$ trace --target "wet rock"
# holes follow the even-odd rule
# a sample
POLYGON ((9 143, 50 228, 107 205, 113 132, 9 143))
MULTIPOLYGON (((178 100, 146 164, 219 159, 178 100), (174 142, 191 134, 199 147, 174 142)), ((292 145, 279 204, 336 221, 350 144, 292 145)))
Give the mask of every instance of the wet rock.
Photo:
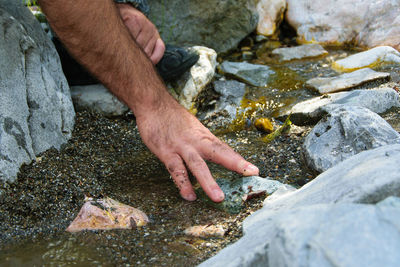
POLYGON ((120 101, 106 88, 101 84, 94 84, 96 85, 78 86, 71 86, 71 94, 76 110, 89 110, 96 113, 102 114, 106 116, 119 116, 125 114, 129 109, 125 104, 120 101))
POLYGON ((294 190, 292 186, 286 185, 274 180, 269 179, 256 176, 251 176, 249 177, 245 177, 232 180, 233 179, 225 179, 223 178, 217 179, 217 183, 225 194, 225 199, 223 202, 219 203, 212 202, 204 193, 200 188, 198 191, 201 194, 198 194, 201 199, 210 205, 216 208, 227 212, 231 214, 236 214, 240 212, 244 207, 244 202, 253 197, 254 197, 272 194, 274 192, 279 189, 291 191, 294 190))
POLYGON ((292 107, 290 110, 284 111, 278 116, 278 119, 285 119, 290 113, 291 115, 290 120, 297 125, 302 125, 313 124, 317 122, 330 110, 335 108, 339 105, 354 106, 359 106, 367 108, 376 113, 382 113, 393 107, 400 107, 400 98, 398 93, 386 85, 379 88, 367 90, 355 90, 348 92, 340 92, 313 98, 299 103, 292 107))
POLYGON ((399 49, 400 39, 400 3, 397 1, 388 1, 358 0, 349 2, 345 0, 331 1, 327 0, 310 3, 308 0, 287 0, 288 6, 286 18, 290 25, 297 31, 298 41, 306 43, 313 42, 335 45, 342 45, 346 43, 372 48, 381 45, 386 45, 399 49))
POLYGON ((333 62, 332 68, 338 71, 343 71, 348 72, 356 70, 362 68, 371 67, 369 68, 378 67, 383 64, 388 63, 400 63, 400 52, 399 52, 391 47, 387 46, 379 46, 381 47, 376 47, 366 51, 358 53, 337 61, 333 62))
POLYGON ((265 207, 246 219, 244 226, 245 235, 237 242, 221 251, 215 256, 204 262, 200 266, 333 266, 333 261, 335 266, 397 266, 400 256, 397 252, 400 248, 400 233, 399 229, 400 209, 383 203, 378 205, 352 204, 348 203, 316 205, 297 207, 276 211, 270 210, 265 207), (252 219, 258 219, 251 224, 246 223, 252 219))
POLYGON ((254 86, 263 87, 267 86, 269 80, 271 75, 275 73, 268 66, 256 64, 252 64, 245 62, 234 62, 224 61, 219 67, 222 73, 228 76, 231 76, 241 81, 249 84, 254 86))
POLYGON ((75 115, 67 82, 63 74, 57 53, 51 42, 43 31, 39 23, 27 8, 23 6, 21 1, 10 1, 0 0, 0 36, 0 55, 1 59, 0 70, 0 180, 7 181, 14 181, 20 166, 24 163, 28 163, 35 159, 37 155, 53 147, 58 149, 67 142, 73 129, 75 115))
POLYGON ((190 109, 194 106, 194 102, 196 98, 205 88, 210 82, 214 76, 215 72, 217 54, 214 50, 206 47, 195 46, 195 47, 190 48, 198 53, 200 57, 197 63, 174 84, 169 85, 171 86, 177 95, 178 100, 180 104, 184 106, 185 108, 190 109))
POLYGON ((85 230, 100 230, 123 229, 133 229, 139 226, 146 225, 149 221, 147 215, 141 211, 137 209, 121 203, 110 198, 107 198, 95 200, 91 198, 88 198, 75 219, 68 227, 65 231, 72 232, 77 232, 85 230))
POLYGON ((336 165, 340 162, 362 151, 371 149, 390 144, 400 144, 400 134, 395 131, 387 122, 378 115, 366 108, 354 106, 355 107, 343 106, 330 111, 329 114, 316 125, 305 139, 303 148, 304 156, 307 166, 319 172, 322 172, 336 165))
POLYGON ((218 52, 226 52, 231 49, 236 48, 240 41, 256 29, 258 18, 256 6, 257 1, 252 0, 226 1, 222 2, 217 0, 198 1, 192 0, 166 0, 162 1, 154 0, 149 0, 150 9, 150 18, 155 24, 159 30, 163 39, 167 43, 171 43, 189 46, 200 45, 212 48, 218 52))
POLYGON ((371 81, 381 79, 386 79, 390 78, 390 73, 380 72, 373 71, 372 69, 366 68, 349 73, 342 74, 338 76, 334 77, 329 77, 325 78, 321 77, 311 79, 306 82, 306 85, 317 90, 320 94, 324 94, 336 92, 345 90, 365 83, 371 81))
POLYGON ((205 238, 216 237, 221 238, 225 235, 225 231, 222 226, 212 225, 201 225, 197 226, 193 226, 188 228, 184 230, 184 234, 189 236, 201 238, 205 238))
POLYGON ((254 126, 260 131, 267 133, 271 133, 274 129, 274 128, 271 122, 268 118, 259 118, 254 122, 254 126))
POLYGON ((280 60, 284 61, 288 61, 298 59, 302 59, 323 56, 328 54, 328 53, 321 45, 317 44, 306 44, 298 46, 294 47, 282 48, 277 48, 272 51, 272 54, 275 55, 279 56, 280 60))
POLYGON ((280 23, 283 19, 284 12, 286 9, 286 0, 260 0, 257 5, 257 10, 259 18, 257 28, 257 33, 262 35, 269 36, 273 35, 278 27, 280 23))

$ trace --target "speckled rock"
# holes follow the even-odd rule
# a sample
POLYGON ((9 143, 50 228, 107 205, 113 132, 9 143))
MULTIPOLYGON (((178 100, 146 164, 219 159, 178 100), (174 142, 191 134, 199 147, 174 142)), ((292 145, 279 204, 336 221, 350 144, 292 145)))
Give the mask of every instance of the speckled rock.
POLYGON ((340 162, 362 151, 371 149, 390 144, 400 144, 400 134, 395 131, 387 122, 378 115, 366 108, 354 106, 342 106, 334 109, 314 127, 305 139, 303 149, 303 153, 307 166, 319 172, 322 172, 336 165, 340 162))
POLYGON ((155 24, 159 30, 164 41, 176 44, 190 46, 199 45, 212 48, 218 52, 226 52, 236 47, 242 39, 255 30, 258 20, 256 5, 257 1, 253 0, 242 0, 236 1, 230 0, 226 1, 210 0, 203 1, 187 0, 166 0, 162 1, 156 0, 149 0, 150 8, 150 18, 155 24))
POLYGON ((286 0, 260 0, 257 5, 257 10, 259 17, 257 28, 257 33, 262 35, 269 36, 273 35, 276 31, 279 26, 280 22, 283 20, 283 16, 286 9, 286 0))
POLYGON ((380 79, 386 80, 390 78, 390 73, 382 72, 377 72, 369 68, 366 68, 343 74, 333 77, 320 77, 311 79, 306 82, 306 85, 317 90, 320 94, 324 94, 337 92, 352 88, 359 85, 372 81, 380 79))
POLYGON ((9 1, 1 0, 0 5, 1 34, 0 43, 0 54, 1 58, 0 71, 0 179, 13 181, 22 163, 28 163, 35 159, 37 155, 53 147, 59 149, 70 137, 73 129, 75 113, 73 107, 67 82, 62 72, 58 56, 54 47, 42 29, 39 23, 27 8, 22 6, 21 1, 9 1))
POLYGON ((263 87, 267 86, 269 80, 271 75, 275 73, 268 66, 257 64, 252 64, 245 62, 234 62, 224 61, 219 67, 220 71, 226 75, 231 76, 241 81, 254 86, 263 87))
POLYGON ((290 114, 292 114, 290 118, 293 123, 297 125, 302 125, 313 124, 317 122, 330 110, 335 108, 339 105, 354 106, 359 106, 367 108, 374 112, 379 114, 384 112, 393 107, 400 107, 400 97, 398 93, 388 86, 385 85, 378 88, 366 90, 355 90, 347 92, 340 92, 317 97, 298 103, 289 110, 283 111, 278 117, 279 120, 285 118, 290 114))
POLYGON ((332 1, 326 0, 311 3, 307 0, 287 0, 288 6, 286 17, 287 21, 296 29, 298 36, 298 41, 307 43, 312 42, 316 42, 325 44, 340 45, 347 43, 371 48, 381 45, 388 45, 400 50, 400 3, 397 1, 386 0, 382 1, 366 0, 347 1, 343 0, 332 1))
POLYGON ((387 46, 379 46, 381 47, 376 47, 366 51, 354 54, 350 56, 343 59, 338 60, 332 63, 333 69, 340 71, 344 71, 348 72, 356 70, 362 68, 370 67, 370 68, 379 66, 386 63, 400 63, 400 52, 391 47, 387 46))
POLYGON ((120 101, 106 88, 101 84, 94 84, 96 85, 76 86, 71 86, 71 94, 74 105, 77 110, 88 110, 107 116, 118 116, 122 115, 130 110, 125 104, 120 101))
POLYGON ((302 45, 293 47, 281 48, 277 48, 272 51, 272 54, 275 55, 279 56, 280 60, 285 61, 308 58, 323 56, 328 54, 328 53, 321 45, 317 44, 304 44, 306 45, 302 45))
POLYGON ((216 59, 217 55, 214 50, 206 47, 197 46, 190 48, 194 51, 200 55, 198 62, 175 83, 169 85, 173 93, 178 100, 181 105, 188 109, 192 108, 197 97, 206 87, 211 81, 214 76, 215 72, 215 68, 217 64, 216 59))

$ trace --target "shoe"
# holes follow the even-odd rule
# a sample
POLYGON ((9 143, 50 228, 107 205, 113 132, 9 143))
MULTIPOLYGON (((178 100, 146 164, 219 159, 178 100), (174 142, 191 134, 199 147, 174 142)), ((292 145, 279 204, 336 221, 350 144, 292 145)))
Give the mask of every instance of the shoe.
POLYGON ((156 64, 156 68, 158 72, 164 81, 170 81, 178 78, 184 73, 192 67, 199 59, 199 55, 186 49, 178 47, 171 45, 166 45, 166 49, 162 58, 158 64, 156 64))

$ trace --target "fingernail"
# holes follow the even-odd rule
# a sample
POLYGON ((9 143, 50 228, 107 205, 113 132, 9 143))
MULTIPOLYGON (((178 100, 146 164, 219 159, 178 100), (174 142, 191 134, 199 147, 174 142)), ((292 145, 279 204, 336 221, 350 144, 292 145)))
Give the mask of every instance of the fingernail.
POLYGON ((243 174, 243 175, 247 176, 252 175, 258 175, 259 173, 259 168, 254 165, 250 164, 244 169, 243 174))
POLYGON ((223 192, 222 191, 218 189, 214 189, 213 192, 215 200, 213 201, 218 202, 219 202, 223 201, 225 196, 223 192))
POLYGON ((183 197, 185 200, 192 201, 196 200, 196 198, 197 198, 195 194, 190 194, 188 195, 187 195, 183 197))

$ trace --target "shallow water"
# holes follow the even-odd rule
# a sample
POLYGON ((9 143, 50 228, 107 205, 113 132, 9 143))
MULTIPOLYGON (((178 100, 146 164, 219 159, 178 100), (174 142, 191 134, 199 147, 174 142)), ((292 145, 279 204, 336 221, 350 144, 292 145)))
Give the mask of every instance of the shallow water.
MULTIPOLYGON (((192 266, 198 264, 241 236, 240 224, 243 219, 260 206, 260 199, 247 204, 247 208, 238 215, 233 215, 211 208, 199 200, 192 203, 183 201, 174 187, 165 168, 141 143, 132 118, 107 119, 85 114, 78 115, 77 129, 72 140, 62 152, 44 153, 42 162, 29 165, 20 176, 22 183, 28 183, 29 177, 39 177, 41 170, 46 177, 54 177, 54 186, 48 185, 48 180, 39 185, 34 182, 33 186, 42 186, 48 190, 46 201, 61 201, 59 216, 56 208, 44 205, 41 209, 50 209, 38 212, 35 208, 26 209, 34 214, 29 219, 19 218, 16 223, 22 232, 31 228, 29 224, 54 219, 51 225, 42 226, 47 229, 41 234, 40 227, 35 226, 38 232, 32 240, 19 242, 14 244, 8 240, 7 246, 3 246, 0 252, 0 266, 111 266, 115 265, 128 266, 192 266), (85 195, 106 195, 143 210, 150 217, 151 222, 148 226, 130 231, 104 231, 70 234, 63 231, 76 214, 85 195), (185 228, 194 224, 223 224, 228 231, 223 239, 202 239, 186 237, 182 233, 185 228), (52 190, 63 190, 72 195, 69 200, 62 199, 62 192, 54 198, 52 190), (71 191, 80 189, 78 193, 71 191)), ((253 111, 247 114, 250 118, 263 117, 272 117, 284 109, 318 94, 304 87, 305 80, 321 75, 328 76, 336 73, 329 68, 332 61, 350 55, 353 51, 331 50, 329 55, 323 58, 303 60, 287 63, 281 63, 268 59, 266 63, 276 72, 267 88, 248 87, 246 97, 249 101, 243 108, 253 105, 253 111)), ((261 176, 275 179, 295 185, 301 185, 315 177, 302 168, 299 152, 303 135, 281 136, 269 144, 261 142, 262 133, 244 127, 233 132, 220 132, 219 136, 247 159, 260 167, 261 176)), ((230 176, 234 174, 211 163, 211 171, 216 178, 230 176)), ((399 114, 396 109, 387 115, 395 125, 399 125, 399 114)), ((22 211, 9 207, 7 211, 10 216, 22 211)), ((264 59, 260 57, 251 62, 262 63, 264 59)), ((25 196, 24 192, 16 191, 16 195, 25 196)), ((32 195, 38 197, 39 192, 33 190, 32 195)), ((10 231, 16 239, 15 231, 10 231)))

